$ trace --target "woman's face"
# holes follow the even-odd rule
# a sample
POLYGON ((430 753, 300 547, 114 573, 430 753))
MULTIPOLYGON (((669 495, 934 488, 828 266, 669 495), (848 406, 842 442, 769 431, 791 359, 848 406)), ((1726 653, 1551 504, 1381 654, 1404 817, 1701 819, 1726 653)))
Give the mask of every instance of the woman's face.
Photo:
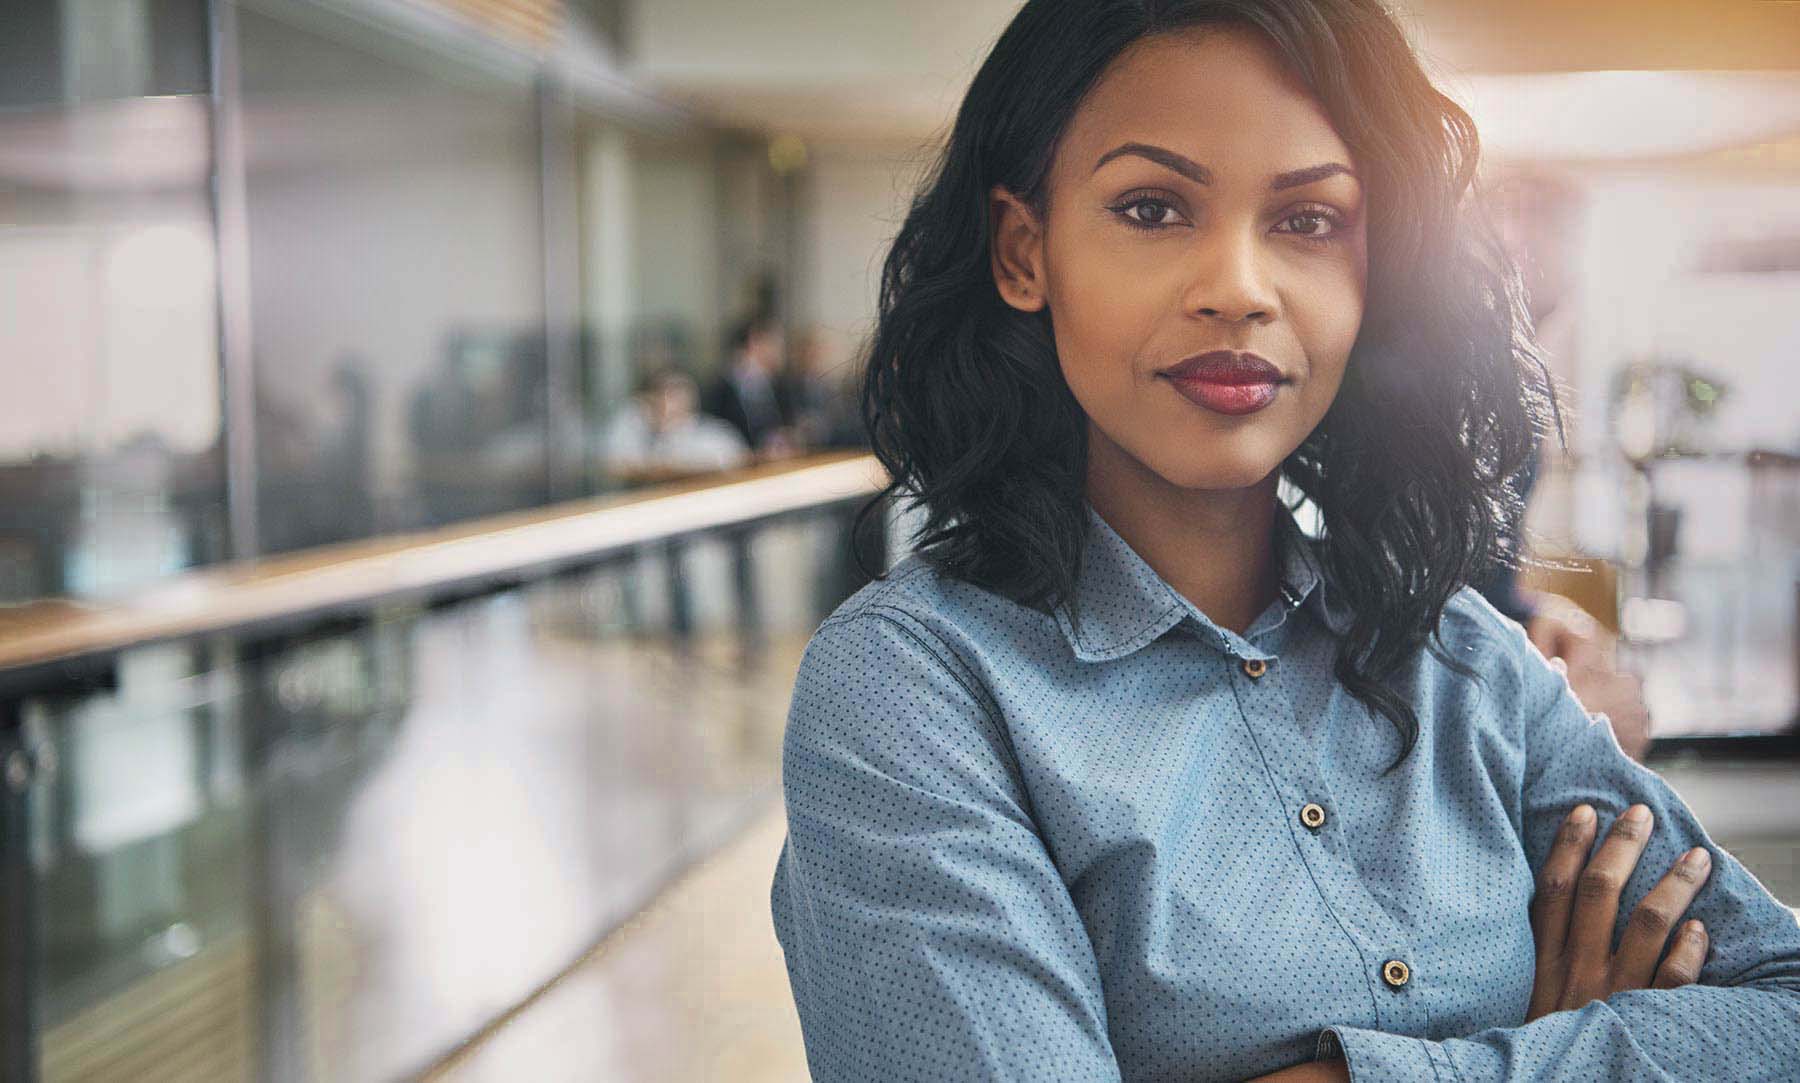
POLYGON ((1090 420, 1090 483, 1109 470, 1146 468, 1174 487, 1199 490, 1240 489, 1264 483, 1319 423, 1335 395, 1362 319, 1366 278, 1363 196, 1348 150, 1318 106, 1258 35, 1211 28, 1141 41, 1117 58, 1077 110, 1056 150, 1042 219, 1002 189, 995 189, 994 271, 1003 297, 1017 309, 1049 311, 1063 375, 1090 420))

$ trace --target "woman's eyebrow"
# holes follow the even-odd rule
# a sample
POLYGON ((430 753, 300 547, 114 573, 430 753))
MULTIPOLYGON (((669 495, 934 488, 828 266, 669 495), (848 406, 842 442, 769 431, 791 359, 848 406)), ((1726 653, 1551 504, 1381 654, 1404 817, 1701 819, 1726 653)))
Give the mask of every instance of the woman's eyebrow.
POLYGON ((1129 155, 1141 157, 1170 169, 1201 185, 1211 185, 1213 176, 1206 167, 1182 155, 1162 147, 1134 142, 1128 142, 1117 147, 1101 156, 1094 168, 1094 172, 1113 159, 1129 155))
POLYGON ((1353 170, 1345 164, 1334 162, 1329 162, 1279 174, 1271 180, 1270 191, 1279 191, 1312 183, 1334 175, 1342 174, 1360 182, 1353 170))
MULTIPOLYGON (((1163 166, 1201 185, 1211 185, 1213 181, 1212 173, 1207 167, 1171 150, 1150 144, 1129 142, 1112 149, 1101 156, 1094 167, 1095 172, 1113 159, 1125 156, 1137 156, 1163 166)), ((1355 172, 1344 163, 1328 162, 1278 174, 1271 180, 1270 191, 1279 191, 1312 183, 1334 175, 1342 174, 1357 180, 1355 172)))

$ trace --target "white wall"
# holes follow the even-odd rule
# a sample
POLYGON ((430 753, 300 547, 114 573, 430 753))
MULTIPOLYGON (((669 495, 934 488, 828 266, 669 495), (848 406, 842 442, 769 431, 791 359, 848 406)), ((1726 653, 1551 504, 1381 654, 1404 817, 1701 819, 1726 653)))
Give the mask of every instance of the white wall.
POLYGON ((250 177, 251 271, 254 353, 259 391, 308 416, 315 429, 331 430, 330 419, 320 415, 336 401, 328 382, 340 358, 348 354, 371 379, 375 411, 371 476, 378 494, 402 488, 412 468, 408 415, 413 395, 442 360, 447 336, 458 329, 532 331, 542 326, 542 277, 537 218, 537 181, 530 162, 464 159, 451 171, 436 163, 363 165, 282 176, 250 177))
POLYGON ((180 195, 153 200, 102 197, 68 215, 52 207, 30 208, 21 199, 0 234, 0 403, 27 403, 30 409, 0 409, 0 461, 20 461, 37 454, 106 454, 134 437, 152 433, 178 453, 196 453, 213 445, 220 430, 215 272, 211 228, 202 199, 180 195))
MULTIPOLYGON (((1624 361, 1648 355, 1688 358, 1728 386, 1715 425, 1722 450, 1800 448, 1800 272, 1742 273, 1701 272, 1693 268, 1708 244, 1787 237, 1800 246, 1800 209, 1792 180, 1748 181, 1640 170, 1598 172, 1583 178, 1587 210, 1580 237, 1581 329, 1579 346, 1582 396, 1587 414, 1599 418, 1610 377, 1624 361)), ((1608 437, 1599 425, 1583 432, 1590 451, 1599 451, 1608 437)))
POLYGON ((805 283, 799 308, 804 320, 828 334, 840 359, 848 359, 873 328, 882 262, 919 182, 931 162, 932 147, 910 143, 830 143, 814 146, 801 199, 809 230, 803 248, 805 283))

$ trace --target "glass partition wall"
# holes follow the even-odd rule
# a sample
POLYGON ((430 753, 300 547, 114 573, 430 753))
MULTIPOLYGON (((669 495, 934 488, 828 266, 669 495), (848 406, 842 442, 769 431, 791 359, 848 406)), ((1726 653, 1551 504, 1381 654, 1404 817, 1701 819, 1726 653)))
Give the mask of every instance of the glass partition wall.
POLYGON ((257 0, 237 12, 254 385, 258 535, 264 552, 277 552, 541 505, 550 501, 543 217, 535 75, 527 63, 455 57, 324 14, 318 6, 257 0))
POLYGON ((32 979, 39 1075, 44 1081, 133 1078, 371 1081, 415 1077, 569 966, 693 861, 721 843, 776 794, 784 710, 799 653, 817 622, 857 584, 841 577, 841 507, 830 506, 708 534, 683 536, 513 589, 432 606, 392 605, 274 639, 222 636, 126 651, 111 688, 71 689, 24 700, 25 727, 55 771, 38 773, 26 792, 38 964, 32 979), (750 583, 733 578, 739 544, 749 553, 750 583))
MULTIPOLYGON (((0 9, 0 608, 58 598, 104 604, 194 567, 455 523, 750 460, 734 452, 652 475, 613 468, 618 419, 653 405, 660 424, 680 395, 649 402, 644 374, 673 372, 699 393, 718 372, 728 328, 754 311, 783 317, 797 211, 762 138, 710 127, 642 96, 587 93, 543 56, 407 15, 403 5, 272 0, 49 0, 0 9)), ((377 608, 271 639, 216 635, 124 651, 101 683, 76 676, 54 690, 0 693, 0 1080, 126 1078, 377 1080, 419 1072, 554 976, 774 793, 781 717, 799 644, 860 579, 844 547, 848 503, 639 547, 596 566, 469 599, 377 608)))
MULTIPOLYGON (((377 17, 383 5, 291 0, 60 0, 5 7, 0 22, 0 402, 0 604, 56 596, 101 599, 134 590, 182 568, 466 520, 602 491, 633 479, 606 466, 609 427, 642 404, 643 375, 671 367, 700 394, 718 371, 729 327, 756 311, 785 315, 797 205, 763 138, 709 127, 649 99, 583 95, 538 53, 377 17), (247 329, 242 344, 224 348, 226 326, 247 329), (241 419, 240 440, 227 441, 227 419, 241 419), (242 189, 241 207, 215 192, 242 189)), ((748 449, 704 458, 685 472, 749 461, 748 449)))
POLYGON ((155 5, 74 3, 7 5, 0 19, 0 259, 0 604, 53 595, 105 597, 186 567, 220 559, 226 554, 216 251, 210 184, 213 170, 203 5, 193 0, 155 5))

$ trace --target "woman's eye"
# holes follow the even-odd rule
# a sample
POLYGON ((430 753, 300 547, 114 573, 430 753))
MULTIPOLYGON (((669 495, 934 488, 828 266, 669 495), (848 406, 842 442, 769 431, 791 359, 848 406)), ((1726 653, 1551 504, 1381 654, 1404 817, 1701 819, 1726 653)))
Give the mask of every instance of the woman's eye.
POLYGON ((1281 231, 1295 234, 1308 238, 1324 239, 1336 231, 1338 224, 1336 216, 1321 210, 1308 210, 1289 215, 1282 220, 1281 225, 1288 227, 1281 231))
POLYGON ((1151 228, 1175 224, 1179 218, 1179 214, 1172 205, 1165 201, 1152 198, 1139 198, 1114 208, 1131 224, 1143 228, 1151 228))

